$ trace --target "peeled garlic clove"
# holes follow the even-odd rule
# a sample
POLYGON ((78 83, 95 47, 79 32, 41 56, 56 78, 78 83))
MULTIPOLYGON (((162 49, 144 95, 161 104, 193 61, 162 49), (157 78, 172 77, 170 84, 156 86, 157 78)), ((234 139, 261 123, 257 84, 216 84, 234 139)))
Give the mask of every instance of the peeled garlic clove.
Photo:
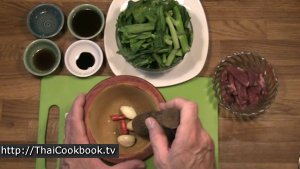
POLYGON ((121 106, 120 109, 121 113, 127 118, 130 119, 134 119, 135 118, 137 114, 134 109, 133 107, 129 106, 121 106))
POLYGON ((134 136, 130 135, 122 135, 118 136, 117 140, 119 144, 125 147, 130 147, 134 145, 136 140, 134 136))
POLYGON ((132 121, 129 121, 127 124, 127 129, 131 131, 133 131, 132 121))

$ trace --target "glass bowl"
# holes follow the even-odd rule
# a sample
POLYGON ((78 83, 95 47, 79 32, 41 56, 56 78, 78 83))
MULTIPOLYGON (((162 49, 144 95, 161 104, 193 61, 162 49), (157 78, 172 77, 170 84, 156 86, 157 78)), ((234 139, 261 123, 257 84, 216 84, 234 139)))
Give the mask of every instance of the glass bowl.
POLYGON ((268 63, 266 59, 258 54, 253 52, 239 52, 232 55, 228 56, 221 60, 215 71, 213 79, 213 85, 215 93, 220 105, 234 114, 234 115, 242 117, 247 117, 256 116, 262 113, 271 105, 275 98, 277 94, 278 86, 278 80, 274 70, 272 66, 268 63), (260 88, 259 92, 254 95, 252 91, 256 88, 260 88), (233 68, 238 72, 234 74, 236 75, 231 74, 233 68), (245 84, 245 87, 242 88, 240 84, 245 84), (257 80, 249 80, 252 78, 257 80), (250 85, 247 88, 246 85, 250 85), (240 75, 240 80, 238 77, 240 75), (233 78, 237 77, 236 79, 233 78))

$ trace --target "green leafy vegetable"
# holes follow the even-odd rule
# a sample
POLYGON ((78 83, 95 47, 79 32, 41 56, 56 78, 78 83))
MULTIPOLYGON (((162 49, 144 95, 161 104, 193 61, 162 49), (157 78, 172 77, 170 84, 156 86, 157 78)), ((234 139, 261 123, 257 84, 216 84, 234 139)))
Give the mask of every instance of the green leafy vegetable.
POLYGON ((126 60, 136 67, 148 69, 162 69, 170 67, 176 64, 181 60, 182 60, 186 53, 189 52, 192 40, 192 33, 190 17, 185 7, 180 5, 176 0, 144 0, 134 1, 130 0, 126 10, 120 13, 117 22, 117 37, 119 50, 118 53, 122 55, 126 60))

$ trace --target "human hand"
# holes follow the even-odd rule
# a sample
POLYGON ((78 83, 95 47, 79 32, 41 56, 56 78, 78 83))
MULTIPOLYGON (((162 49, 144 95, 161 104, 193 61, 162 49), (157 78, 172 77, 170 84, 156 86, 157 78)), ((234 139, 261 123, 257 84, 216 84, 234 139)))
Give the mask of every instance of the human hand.
POLYGON ((200 121, 198 117, 198 111, 197 104, 193 102, 178 98, 161 105, 161 109, 170 108, 178 108, 180 111, 180 123, 177 129, 174 141, 173 141, 171 146, 169 148, 167 138, 158 122, 153 118, 147 118, 145 122, 149 131, 149 135, 151 142, 154 154, 154 162, 157 168, 158 169, 181 169, 185 168, 192 169, 214 169, 214 145, 212 140, 208 133, 203 129, 200 121))
MULTIPOLYGON (((65 131, 65 138, 64 143, 67 144, 89 144, 84 123, 84 109, 83 109, 85 102, 85 95, 81 94, 83 95, 78 96, 76 100, 74 101, 71 112, 69 112, 66 118, 65 131)), ((132 160, 117 164, 112 167, 109 167, 98 158, 63 158, 61 164, 61 169, 141 169, 145 168, 145 164, 142 161, 138 160, 132 160)))

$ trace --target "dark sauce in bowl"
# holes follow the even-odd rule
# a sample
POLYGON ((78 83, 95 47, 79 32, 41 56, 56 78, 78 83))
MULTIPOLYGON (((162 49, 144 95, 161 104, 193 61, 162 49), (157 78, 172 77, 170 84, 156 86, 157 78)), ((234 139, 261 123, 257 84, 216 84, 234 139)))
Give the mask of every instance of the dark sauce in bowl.
POLYGON ((85 9, 85 10, 80 11, 77 13, 75 15, 73 19, 72 26, 76 34, 80 35, 78 36, 87 37, 92 36, 98 32, 101 26, 102 22, 102 20, 99 14, 95 11, 89 9, 85 9))
POLYGON ((91 53, 87 52, 82 52, 84 53, 81 53, 79 57, 76 61, 76 65, 79 66, 77 67, 83 70, 87 70, 88 68, 93 66, 95 63, 95 59, 93 55, 91 53))
POLYGON ((41 49, 36 52, 33 57, 33 64, 36 68, 37 69, 41 71, 48 71, 52 69, 55 65, 56 59, 55 55, 51 50, 47 49, 41 49))

